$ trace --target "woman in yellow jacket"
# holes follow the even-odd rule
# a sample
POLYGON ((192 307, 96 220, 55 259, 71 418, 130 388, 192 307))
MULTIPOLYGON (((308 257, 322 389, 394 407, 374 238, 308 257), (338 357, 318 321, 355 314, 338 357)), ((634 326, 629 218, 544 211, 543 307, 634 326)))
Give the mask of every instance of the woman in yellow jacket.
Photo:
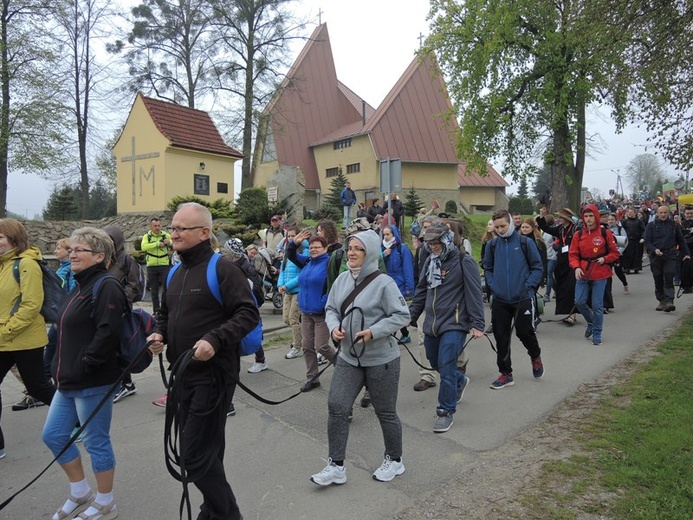
MULTIPOLYGON (((41 259, 40 251, 35 247, 29 247, 26 228, 14 218, 0 219, 0 385, 11 368, 15 363, 29 394, 49 405, 55 391, 45 374, 43 360, 43 349, 47 342, 46 324, 40 312, 43 302, 42 273, 37 261, 41 259), (15 260, 19 260, 17 265, 20 283, 18 284, 14 274, 15 260)), ((5 456, 4 436, 0 427, 0 459, 5 456)), ((0 394, 0 419, 2 411, 2 403, 0 394)))

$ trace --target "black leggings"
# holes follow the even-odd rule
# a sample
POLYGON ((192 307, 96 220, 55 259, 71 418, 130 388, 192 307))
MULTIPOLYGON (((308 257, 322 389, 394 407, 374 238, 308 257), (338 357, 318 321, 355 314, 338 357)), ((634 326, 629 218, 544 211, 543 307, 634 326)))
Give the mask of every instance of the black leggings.
MULTIPOLYGON (((48 405, 51 403, 55 390, 53 386, 46 377, 44 370, 43 353, 43 347, 33 349, 12 351, 4 351, 0 352, 0 386, 5 376, 15 363, 29 395, 43 402, 48 405)), ((4 449, 4 436, 0 427, 0 449, 4 449)), ((0 419, 2 414, 2 398, 0 393, 0 419)))

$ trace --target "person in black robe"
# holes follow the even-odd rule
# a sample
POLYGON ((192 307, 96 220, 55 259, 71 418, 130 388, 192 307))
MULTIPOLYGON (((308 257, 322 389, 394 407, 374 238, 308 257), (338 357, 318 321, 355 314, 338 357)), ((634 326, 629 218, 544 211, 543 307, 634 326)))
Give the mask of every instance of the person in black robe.
POLYGON ((637 218, 635 208, 629 207, 626 213, 626 218, 621 222, 626 232, 628 240, 628 244, 622 255, 621 262, 621 266, 625 273, 635 272, 636 273, 642 270, 642 263, 645 225, 642 219, 637 218))
POLYGON ((557 261, 554 273, 555 279, 555 315, 569 315, 563 320, 566 324, 573 325, 577 322, 576 309, 574 305, 575 285, 575 279, 574 270, 569 267, 568 250, 575 230, 575 214, 568 208, 564 208, 555 213, 556 224, 550 227, 544 218, 547 213, 547 209, 541 208, 541 214, 536 220, 538 225, 541 230, 550 234, 558 239, 553 246, 557 254, 557 261))

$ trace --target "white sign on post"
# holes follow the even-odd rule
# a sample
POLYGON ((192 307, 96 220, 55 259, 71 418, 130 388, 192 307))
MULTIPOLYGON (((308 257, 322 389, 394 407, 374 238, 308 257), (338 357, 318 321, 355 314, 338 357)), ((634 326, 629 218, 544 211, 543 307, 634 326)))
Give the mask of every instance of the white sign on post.
POLYGON ((268 187, 267 190, 267 194, 268 202, 272 203, 276 203, 278 200, 278 188, 276 187, 268 187))

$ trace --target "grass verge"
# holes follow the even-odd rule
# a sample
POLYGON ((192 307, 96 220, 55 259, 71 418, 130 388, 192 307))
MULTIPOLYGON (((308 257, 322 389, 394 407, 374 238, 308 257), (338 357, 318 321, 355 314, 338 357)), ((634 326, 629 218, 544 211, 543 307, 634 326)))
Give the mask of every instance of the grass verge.
POLYGON ((667 520, 690 519, 693 506, 693 383, 688 374, 693 359, 693 315, 688 315, 673 335, 657 347, 659 355, 638 369, 628 381, 612 388, 609 395, 578 429, 578 453, 567 460, 546 463, 534 492, 519 499, 528 518, 574 519, 594 517, 635 520, 667 520))

